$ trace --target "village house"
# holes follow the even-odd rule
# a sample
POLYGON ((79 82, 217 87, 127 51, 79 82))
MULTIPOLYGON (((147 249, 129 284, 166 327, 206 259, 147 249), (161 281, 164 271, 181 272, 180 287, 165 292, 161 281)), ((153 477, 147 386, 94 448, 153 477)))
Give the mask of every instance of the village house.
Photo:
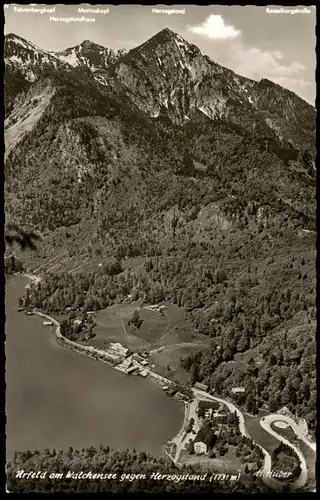
POLYGON ((207 452, 207 446, 204 442, 200 441, 194 443, 194 450, 196 454, 206 454, 207 452))
POLYGON ((207 453, 211 450, 214 443, 216 439, 216 434, 212 429, 207 426, 203 426, 199 431, 194 441, 194 445, 195 453, 207 453))
POLYGON ((160 312, 164 312, 167 308, 167 306, 163 305, 159 305, 158 304, 154 305, 147 306, 144 308, 151 310, 151 311, 160 312))
POLYGON ((133 357, 134 360, 142 364, 142 362, 145 360, 138 354, 134 354, 133 357))
POLYGON ((53 322, 51 321, 44 321, 43 324, 45 326, 52 326, 53 324, 53 322))
POLYGON ((195 388, 201 390, 205 392, 207 392, 208 388, 208 385, 198 382, 197 381, 194 385, 195 388))
POLYGON ((245 388, 243 387, 235 387, 233 388, 232 389, 232 393, 236 394, 240 393, 244 393, 245 392, 245 388))
POLYGON ((206 410, 205 413, 205 418, 211 418, 213 413, 213 409, 211 408, 210 408, 206 410))
POLYGON ((109 349, 110 349, 116 352, 121 355, 126 356, 128 355, 129 351, 129 349, 123 346, 119 343, 111 343, 109 347, 109 349))
POLYGON ((131 358, 128 358, 124 360, 121 366, 125 369, 127 369, 131 366, 132 366, 133 363, 131 358))

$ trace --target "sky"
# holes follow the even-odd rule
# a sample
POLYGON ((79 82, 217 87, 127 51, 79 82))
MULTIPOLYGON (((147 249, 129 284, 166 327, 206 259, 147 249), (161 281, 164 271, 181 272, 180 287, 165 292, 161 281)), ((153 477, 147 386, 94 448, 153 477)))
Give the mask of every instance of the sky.
POLYGON ((28 5, 8 4, 4 8, 5 18, 5 34, 13 33, 26 39, 44 50, 59 51, 79 44, 86 39, 106 47, 130 49, 141 44, 166 27, 177 33, 187 41, 198 46, 201 52, 216 62, 233 70, 239 74, 257 80, 267 78, 293 91, 308 102, 315 106, 316 84, 315 79, 316 59, 315 46, 316 10, 314 6, 305 7, 255 6, 203 6, 179 5, 167 6, 158 4, 153 6, 125 5, 116 6, 96 4, 63 5, 33 4, 28 5), (54 8, 54 13, 28 12, 18 10, 29 8, 54 8), (78 8, 89 9, 101 9, 103 13, 90 13, 78 12, 78 8), (65 19, 83 17, 84 21, 65 21, 65 19), (170 9, 181 11, 175 13, 161 12, 170 9), (93 17, 94 22, 86 20, 93 17))

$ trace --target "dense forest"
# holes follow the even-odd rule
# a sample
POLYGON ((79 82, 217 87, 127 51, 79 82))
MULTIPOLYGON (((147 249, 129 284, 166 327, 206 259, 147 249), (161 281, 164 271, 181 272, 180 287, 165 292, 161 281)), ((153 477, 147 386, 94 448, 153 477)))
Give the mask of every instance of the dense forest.
MULTIPOLYGON (((196 330, 212 339, 213 347, 205 353, 199 353, 181 360, 181 367, 190 372, 190 381, 204 381, 219 394, 227 394, 231 386, 245 386, 246 394, 238 396, 238 403, 245 406, 248 411, 254 413, 265 403, 273 412, 284 405, 306 419, 311 430, 315 428, 315 299, 314 254, 310 247, 310 236, 295 238, 296 246, 289 247, 299 229, 284 224, 282 229, 278 228, 279 220, 265 216, 262 225, 251 216, 250 226, 239 229, 239 221, 228 233, 220 231, 213 242, 184 239, 172 239, 166 250, 160 247, 154 256, 151 245, 141 246, 135 239, 120 255, 107 258, 99 269, 85 273, 47 273, 41 283, 32 286, 28 306, 41 308, 48 313, 62 314, 70 307, 86 311, 102 309, 128 299, 148 303, 171 302, 185 308, 196 330), (139 266, 128 269, 126 259, 140 258, 144 258, 139 266), (238 355, 245 355, 247 362, 240 364, 233 362, 238 355), (287 245, 285 251, 280 247, 285 240, 287 245)), ((176 225, 173 214, 171 225, 176 225)))
POLYGON ((301 464, 297 456, 290 446, 283 443, 279 443, 281 444, 273 451, 272 456, 272 461, 274 465, 273 471, 290 472, 290 481, 294 481, 301 473, 301 464))
POLYGON ((207 474, 206 480, 192 479, 192 476, 204 476, 204 471, 196 466, 186 466, 178 467, 166 459, 152 456, 143 452, 124 450, 113 451, 108 447, 100 446, 99 450, 92 447, 85 449, 77 450, 70 447, 68 451, 54 450, 16 452, 13 460, 7 464, 7 490, 12 493, 71 493, 92 492, 103 493, 107 492, 118 493, 157 493, 161 492, 184 493, 233 493, 264 493, 269 491, 261 479, 252 474, 238 481, 224 480, 210 480, 211 473, 207 474), (25 473, 32 472, 48 472, 44 478, 21 477, 21 470, 25 473), (153 479, 152 474, 169 474, 172 479, 153 479), (91 479, 76 478, 81 471, 85 474, 91 473, 91 479), (51 473, 59 473, 64 476, 60 479, 50 479, 51 473), (190 479, 173 480, 173 477, 184 476, 188 475, 190 479), (130 480, 130 475, 140 475, 140 479, 130 480), (106 478, 111 474, 116 476, 112 479, 106 478), (98 479, 92 475, 98 474, 98 479))
POLYGON ((23 271, 24 269, 23 263, 12 254, 7 256, 6 255, 4 262, 5 271, 6 275, 10 275, 15 273, 19 273, 23 271))

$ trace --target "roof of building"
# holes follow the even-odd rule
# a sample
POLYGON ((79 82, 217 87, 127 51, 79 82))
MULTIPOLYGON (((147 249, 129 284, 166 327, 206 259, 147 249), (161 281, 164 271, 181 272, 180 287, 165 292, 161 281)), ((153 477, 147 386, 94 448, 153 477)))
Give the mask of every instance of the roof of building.
POLYGON ((124 360, 122 364, 124 367, 128 367, 132 364, 132 360, 129 358, 128 358, 124 360))
POLYGON ((126 373, 129 373, 136 370, 136 367, 134 366, 130 367, 128 367, 126 371, 128 372, 126 373))
POLYGON ((208 389, 208 385, 198 382, 197 381, 194 385, 194 387, 195 387, 202 390, 207 391, 208 389))
POLYGON ((236 393, 237 392, 245 392, 245 388, 243 387, 234 387, 233 389, 232 387, 232 392, 236 393))
POLYGON ((134 355, 133 353, 133 359, 137 360, 141 361, 139 360, 143 361, 143 359, 139 354, 135 353, 134 355))
POLYGON ((201 441, 196 441, 198 442, 194 442, 194 446, 196 449, 197 445, 200 446, 198 445, 203 445, 207 447, 207 444, 205 442, 201 441))

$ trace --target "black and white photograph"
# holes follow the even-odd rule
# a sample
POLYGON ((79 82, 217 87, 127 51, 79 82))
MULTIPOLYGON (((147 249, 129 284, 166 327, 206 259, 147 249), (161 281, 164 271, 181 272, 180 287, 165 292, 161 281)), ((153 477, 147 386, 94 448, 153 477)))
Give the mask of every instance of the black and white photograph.
POLYGON ((115 5, 4 4, 4 197, 6 485, 6 493, 207 493, 276 494, 316 492, 316 6, 115 5))

